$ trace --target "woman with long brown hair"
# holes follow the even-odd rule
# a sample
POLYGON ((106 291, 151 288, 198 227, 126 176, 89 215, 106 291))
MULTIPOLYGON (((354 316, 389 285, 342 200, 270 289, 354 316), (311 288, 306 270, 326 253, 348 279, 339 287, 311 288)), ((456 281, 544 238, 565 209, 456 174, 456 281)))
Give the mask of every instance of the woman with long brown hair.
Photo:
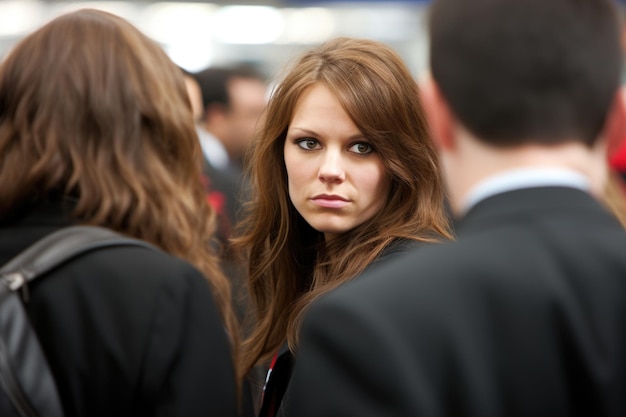
POLYGON ((214 213, 206 203, 200 180, 201 155, 182 73, 159 46, 122 18, 100 11, 86 9, 59 16, 20 42, 0 65, 0 263, 8 259, 39 238, 62 227, 75 224, 99 225, 151 243, 162 251, 133 247, 108 248, 85 254, 49 274, 30 288, 31 296, 26 308, 54 374, 66 416, 235 415, 237 406, 233 356, 238 344, 237 327, 231 307, 229 284, 220 271, 210 243, 215 229, 214 213))
POLYGON ((337 38, 305 53, 276 86, 254 142, 249 163, 253 196, 236 245, 247 254, 249 269, 249 291, 256 310, 256 327, 243 344, 242 371, 245 377, 257 364, 267 364, 273 356, 270 376, 265 387, 261 416, 277 413, 288 382, 292 358, 297 349, 299 324, 306 309, 315 299, 354 278, 371 265, 425 242, 434 242, 450 237, 437 158, 429 133, 416 82, 397 53, 382 43, 363 39, 337 38))

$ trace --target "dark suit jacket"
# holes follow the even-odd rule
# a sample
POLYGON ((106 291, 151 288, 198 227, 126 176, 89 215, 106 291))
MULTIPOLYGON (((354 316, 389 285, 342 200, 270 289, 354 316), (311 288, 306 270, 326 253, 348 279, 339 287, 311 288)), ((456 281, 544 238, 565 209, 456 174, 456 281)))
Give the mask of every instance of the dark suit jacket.
MULTIPOLYGON (((289 395, 288 387, 295 358, 286 343, 277 353, 270 368, 263 391, 262 403, 259 413, 259 417, 263 417, 284 416, 284 410, 280 407, 284 397, 289 395)), ((364 270, 366 271, 370 268, 393 260, 410 250, 423 245, 423 242, 405 239, 396 239, 383 250, 383 252, 364 270)))
POLYGON ((626 233, 611 215, 586 193, 570 188, 548 187, 513 191, 491 197, 474 207, 459 226, 457 242, 430 246, 385 265, 340 288, 312 307, 303 325, 300 348, 291 381, 289 403, 284 405, 288 416, 350 416, 505 417, 626 416, 626 233))
MULTIPOLYGON (((57 383, 66 416, 116 416, 235 416, 237 411, 233 368, 228 339, 209 287, 203 276, 189 264, 162 252, 139 247, 116 247, 102 249, 82 255, 39 279, 31 286, 27 311, 46 355, 57 383)), ((0 222, 0 263, 4 263, 34 241, 63 226, 70 224, 66 216, 67 210, 53 204, 33 210, 27 209, 0 222)))
POLYGON ((242 173, 238 168, 231 166, 225 169, 219 170, 210 165, 205 158, 203 165, 203 173, 208 201, 216 211, 218 216, 218 220, 217 237, 222 244, 226 244, 232 233, 236 225, 240 212, 243 197, 242 193, 243 181, 242 173))

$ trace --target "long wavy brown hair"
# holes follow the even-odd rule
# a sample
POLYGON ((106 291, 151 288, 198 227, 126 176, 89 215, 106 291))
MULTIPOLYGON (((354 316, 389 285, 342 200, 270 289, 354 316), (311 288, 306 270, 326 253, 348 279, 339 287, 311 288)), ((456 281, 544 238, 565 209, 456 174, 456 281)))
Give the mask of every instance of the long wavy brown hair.
POLYGON ((234 244, 248 257, 249 288, 256 312, 256 327, 243 344, 241 368, 244 376, 257 364, 266 360, 287 341, 293 352, 297 345, 299 325, 304 311, 313 300, 356 276, 378 257, 391 242, 399 238, 426 241, 436 241, 451 237, 448 220, 444 207, 444 194, 436 152, 430 137, 416 82, 397 53, 384 44, 368 40, 338 37, 304 54, 287 73, 274 89, 249 156, 249 172, 253 197, 247 206, 247 213, 234 244), (289 196, 283 150, 286 133, 301 92, 320 82, 333 91, 346 112, 379 153, 392 184, 388 195, 379 197, 385 201, 383 208, 370 220, 325 244, 323 235, 308 225, 292 205, 289 196))
POLYGON ((206 202, 201 182, 201 155, 182 72, 167 56, 162 48, 122 18, 102 11, 83 9, 57 18, 27 37, 14 48, 0 66, 0 218, 34 201, 70 199, 75 202, 73 216, 81 223, 104 226, 149 242, 169 253, 189 261, 204 273, 215 294, 236 352, 238 341, 238 328, 230 303, 230 286, 220 270, 211 242, 215 227, 215 214, 206 202))

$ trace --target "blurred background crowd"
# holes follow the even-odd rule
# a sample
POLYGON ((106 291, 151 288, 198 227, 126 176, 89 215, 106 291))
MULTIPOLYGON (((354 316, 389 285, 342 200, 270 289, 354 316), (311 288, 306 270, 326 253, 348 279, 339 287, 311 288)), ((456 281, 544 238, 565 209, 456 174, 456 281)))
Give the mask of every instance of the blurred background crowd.
MULTIPOLYGON (((242 64, 253 66, 270 80, 277 78, 286 63, 301 51, 334 37, 343 36, 373 39, 387 43, 400 54, 416 77, 420 77, 428 67, 428 42, 426 28, 429 0, 228 0, 202 1, 76 1, 54 0, 0 0, 0 59, 4 56, 17 41, 51 19, 70 11, 85 7, 105 10, 127 19, 145 33, 160 43, 172 60, 186 71, 197 72, 211 66, 242 64)), ((626 0, 617 0, 622 9, 626 9, 626 0)))

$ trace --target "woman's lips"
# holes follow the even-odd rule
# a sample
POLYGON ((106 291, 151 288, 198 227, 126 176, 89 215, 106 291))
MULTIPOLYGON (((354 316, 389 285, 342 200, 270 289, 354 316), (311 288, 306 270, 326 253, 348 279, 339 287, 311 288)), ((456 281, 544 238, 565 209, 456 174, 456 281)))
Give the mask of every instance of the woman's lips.
POLYGON ((349 204, 349 200, 344 198, 340 196, 323 194, 316 196, 311 199, 313 203, 321 207, 328 208, 343 208, 349 204))

